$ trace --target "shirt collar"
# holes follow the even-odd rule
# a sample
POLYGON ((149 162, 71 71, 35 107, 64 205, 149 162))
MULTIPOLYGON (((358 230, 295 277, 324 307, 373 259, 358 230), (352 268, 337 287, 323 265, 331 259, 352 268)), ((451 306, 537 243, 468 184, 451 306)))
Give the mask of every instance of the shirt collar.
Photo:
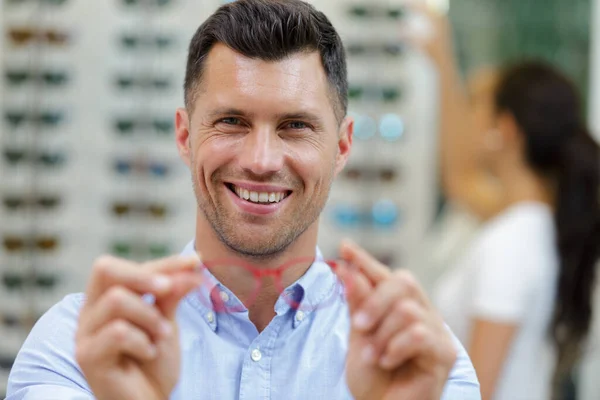
MULTIPOLYGON (((275 311, 279 316, 287 313, 292 308, 283 296, 293 296, 294 302, 300 304, 293 318, 293 327, 295 328, 308 318, 312 313, 318 310, 323 303, 337 300, 331 295, 338 296, 337 279, 331 269, 326 262, 318 246, 315 251, 315 261, 303 276, 286 288, 275 304, 275 311)), ((214 311, 215 301, 222 301, 226 299, 231 304, 237 303, 241 308, 243 307, 235 295, 224 285, 219 282, 207 269, 203 269, 203 273, 209 284, 192 292, 186 296, 186 301, 201 313, 202 317, 212 330, 216 331, 218 324, 218 313, 214 311), (211 288, 210 293, 206 288, 211 288)), ((195 238, 186 245, 181 253, 182 257, 195 254, 195 238)))

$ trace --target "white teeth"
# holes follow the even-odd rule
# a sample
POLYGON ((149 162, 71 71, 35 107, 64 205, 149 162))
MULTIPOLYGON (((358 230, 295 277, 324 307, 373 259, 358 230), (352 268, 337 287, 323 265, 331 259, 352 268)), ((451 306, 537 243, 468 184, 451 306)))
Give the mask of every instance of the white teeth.
POLYGON ((234 185, 234 192, 241 198, 252 202, 259 203, 275 203, 279 202, 285 198, 286 196, 284 192, 253 192, 246 189, 240 188, 234 185))

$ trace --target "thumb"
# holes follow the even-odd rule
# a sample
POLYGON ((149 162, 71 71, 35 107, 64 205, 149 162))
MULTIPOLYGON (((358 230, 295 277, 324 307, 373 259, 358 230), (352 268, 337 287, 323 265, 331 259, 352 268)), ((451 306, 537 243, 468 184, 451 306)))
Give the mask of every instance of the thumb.
POLYGON ((199 273, 191 271, 181 272, 170 275, 171 283, 172 283, 171 290, 168 294, 157 299, 155 303, 166 319, 173 321, 175 317, 177 307, 181 299, 202 283, 202 277, 199 273))
POLYGON ((364 274, 355 268, 349 268, 345 266, 339 269, 337 273, 344 285, 345 291, 345 296, 348 303, 350 314, 353 315, 359 308, 362 303, 372 291, 372 285, 364 274))

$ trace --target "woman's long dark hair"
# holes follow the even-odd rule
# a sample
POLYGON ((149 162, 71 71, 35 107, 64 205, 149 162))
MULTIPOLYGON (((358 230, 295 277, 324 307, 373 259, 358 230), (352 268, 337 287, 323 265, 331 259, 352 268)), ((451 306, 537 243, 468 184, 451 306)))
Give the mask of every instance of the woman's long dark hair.
POLYGON ((550 333, 557 351, 557 363, 553 378, 554 394, 558 396, 560 386, 572 370, 580 355, 591 324, 593 294, 595 285, 596 263, 600 248, 600 209, 599 196, 600 174, 600 154, 599 147, 589 133, 584 123, 577 91, 569 80, 548 64, 538 61, 528 61, 510 67, 502 73, 496 90, 495 103, 497 113, 507 112, 512 114, 525 138, 526 157, 531 167, 541 175, 553 178, 556 184, 555 223, 557 230, 557 243, 560 265, 557 293, 550 333))

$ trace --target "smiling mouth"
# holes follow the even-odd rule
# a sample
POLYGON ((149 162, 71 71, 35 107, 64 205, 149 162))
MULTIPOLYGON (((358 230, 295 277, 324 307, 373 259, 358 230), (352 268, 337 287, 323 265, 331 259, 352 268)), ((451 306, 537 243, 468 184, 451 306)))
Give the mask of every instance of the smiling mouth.
POLYGON ((264 204, 279 203, 291 194, 292 192, 288 190, 279 192, 262 192, 250 191, 246 189, 238 187, 230 183, 226 183, 227 188, 239 197, 239 198, 247 201, 253 203, 260 204, 264 204))

